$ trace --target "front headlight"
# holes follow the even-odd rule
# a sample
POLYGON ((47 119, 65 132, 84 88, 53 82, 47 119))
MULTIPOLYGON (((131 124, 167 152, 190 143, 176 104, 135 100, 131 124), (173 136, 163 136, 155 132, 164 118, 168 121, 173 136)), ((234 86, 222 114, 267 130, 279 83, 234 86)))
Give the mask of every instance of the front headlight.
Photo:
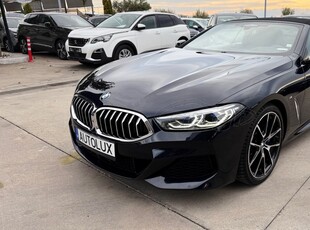
POLYGON ((92 38, 91 44, 94 44, 98 42, 107 42, 112 38, 113 34, 109 34, 109 35, 100 36, 93 39, 92 38))
POLYGON ((163 117, 159 117, 155 119, 162 128, 166 130, 196 130, 209 129, 217 127, 231 119, 234 115, 241 111, 245 107, 240 104, 230 104, 227 105, 201 110, 163 117))

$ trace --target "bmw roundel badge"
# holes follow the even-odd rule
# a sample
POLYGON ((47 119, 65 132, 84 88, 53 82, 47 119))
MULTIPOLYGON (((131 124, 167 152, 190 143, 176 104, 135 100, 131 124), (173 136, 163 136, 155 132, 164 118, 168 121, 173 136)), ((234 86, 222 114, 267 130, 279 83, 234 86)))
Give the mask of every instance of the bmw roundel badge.
POLYGON ((109 98, 111 96, 111 92, 105 92, 107 93, 103 93, 100 97, 100 99, 103 103, 104 100, 109 98))

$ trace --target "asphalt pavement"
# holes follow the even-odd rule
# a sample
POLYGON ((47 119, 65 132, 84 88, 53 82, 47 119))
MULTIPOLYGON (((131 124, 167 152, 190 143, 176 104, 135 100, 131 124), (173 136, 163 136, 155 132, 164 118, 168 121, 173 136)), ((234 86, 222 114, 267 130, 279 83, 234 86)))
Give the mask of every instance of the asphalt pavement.
POLYGON ((192 190, 188 191, 162 190, 153 187, 146 182, 119 178, 96 169, 80 158, 72 146, 68 129, 69 107, 77 81, 95 67, 87 67, 73 61, 62 61, 48 54, 35 54, 34 63, 23 63, 0 66, 0 229, 142 229, 306 229, 310 228, 310 132, 305 133, 292 142, 283 147, 278 163, 271 177, 264 183, 255 187, 249 187, 239 183, 234 183, 223 188, 212 190, 192 190))

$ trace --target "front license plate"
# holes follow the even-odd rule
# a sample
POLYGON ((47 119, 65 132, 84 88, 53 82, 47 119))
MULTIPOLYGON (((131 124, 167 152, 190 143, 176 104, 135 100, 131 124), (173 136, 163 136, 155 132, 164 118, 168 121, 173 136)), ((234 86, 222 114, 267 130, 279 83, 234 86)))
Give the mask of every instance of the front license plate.
POLYGON ((81 53, 81 51, 82 53, 81 48, 77 48, 69 47, 69 51, 77 53, 81 53))
POLYGON ((114 157, 115 157, 115 147, 114 143, 109 142, 96 137, 85 132, 77 128, 75 128, 76 139, 81 143, 97 151, 109 156, 114 157))

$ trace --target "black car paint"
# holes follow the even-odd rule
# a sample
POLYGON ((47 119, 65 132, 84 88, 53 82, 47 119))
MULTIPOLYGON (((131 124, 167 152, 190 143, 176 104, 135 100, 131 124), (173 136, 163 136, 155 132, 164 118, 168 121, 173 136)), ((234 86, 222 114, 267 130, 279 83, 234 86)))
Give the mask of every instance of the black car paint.
MULTIPOLYGON (((278 106, 283 114, 286 131, 285 142, 293 138, 308 127, 310 116, 310 64, 301 64, 306 57, 306 52, 303 41, 309 33, 309 25, 304 25, 300 40, 293 52, 286 56, 276 55, 254 55, 231 53, 204 53, 180 49, 170 49, 137 56, 125 61, 115 62, 104 66, 82 79, 77 88, 75 93, 90 100, 98 107, 102 107, 103 103, 99 98, 103 92, 110 92, 112 96, 104 101, 104 106, 111 106, 130 109, 146 116, 151 122, 154 129, 154 134, 146 139, 133 143, 125 143, 118 141, 113 141, 117 146, 118 155, 146 161, 144 169, 133 175, 118 169, 104 166, 110 172, 129 177, 146 179, 155 186, 163 188, 169 188, 169 183, 173 184, 174 188, 193 188, 197 187, 214 188, 228 184, 235 180, 243 144, 240 140, 244 140, 255 114, 266 104, 272 103, 278 106), (230 103, 242 103, 246 108, 229 122, 215 129, 203 131, 174 132, 162 130, 154 120, 157 116, 173 114, 230 103), (207 178, 201 179, 199 183, 186 184, 187 180, 177 181, 152 180, 158 171, 162 171, 176 160, 183 157, 189 160, 198 156, 210 156, 215 157, 215 172, 207 178), (300 109, 300 121, 298 117, 297 104, 300 109)), ((74 146, 81 155, 89 150, 77 143, 72 128, 80 126, 71 118, 70 127, 74 146)), ((94 163, 99 155, 87 159, 94 163)))
MULTIPOLYGON (((19 41, 23 38, 30 37, 31 39, 31 45, 32 49, 40 51, 44 51, 55 52, 56 50, 56 42, 60 40, 65 42, 68 38, 68 34, 73 30, 79 28, 73 27, 61 27, 56 24, 52 17, 53 14, 43 13, 35 13, 38 15, 43 15, 48 17, 51 23, 47 24, 31 24, 24 21, 19 25, 18 32, 17 36, 19 41)), ((92 26, 90 23, 89 25, 91 28, 92 26)), ((24 19, 27 20, 27 17, 24 19)))

